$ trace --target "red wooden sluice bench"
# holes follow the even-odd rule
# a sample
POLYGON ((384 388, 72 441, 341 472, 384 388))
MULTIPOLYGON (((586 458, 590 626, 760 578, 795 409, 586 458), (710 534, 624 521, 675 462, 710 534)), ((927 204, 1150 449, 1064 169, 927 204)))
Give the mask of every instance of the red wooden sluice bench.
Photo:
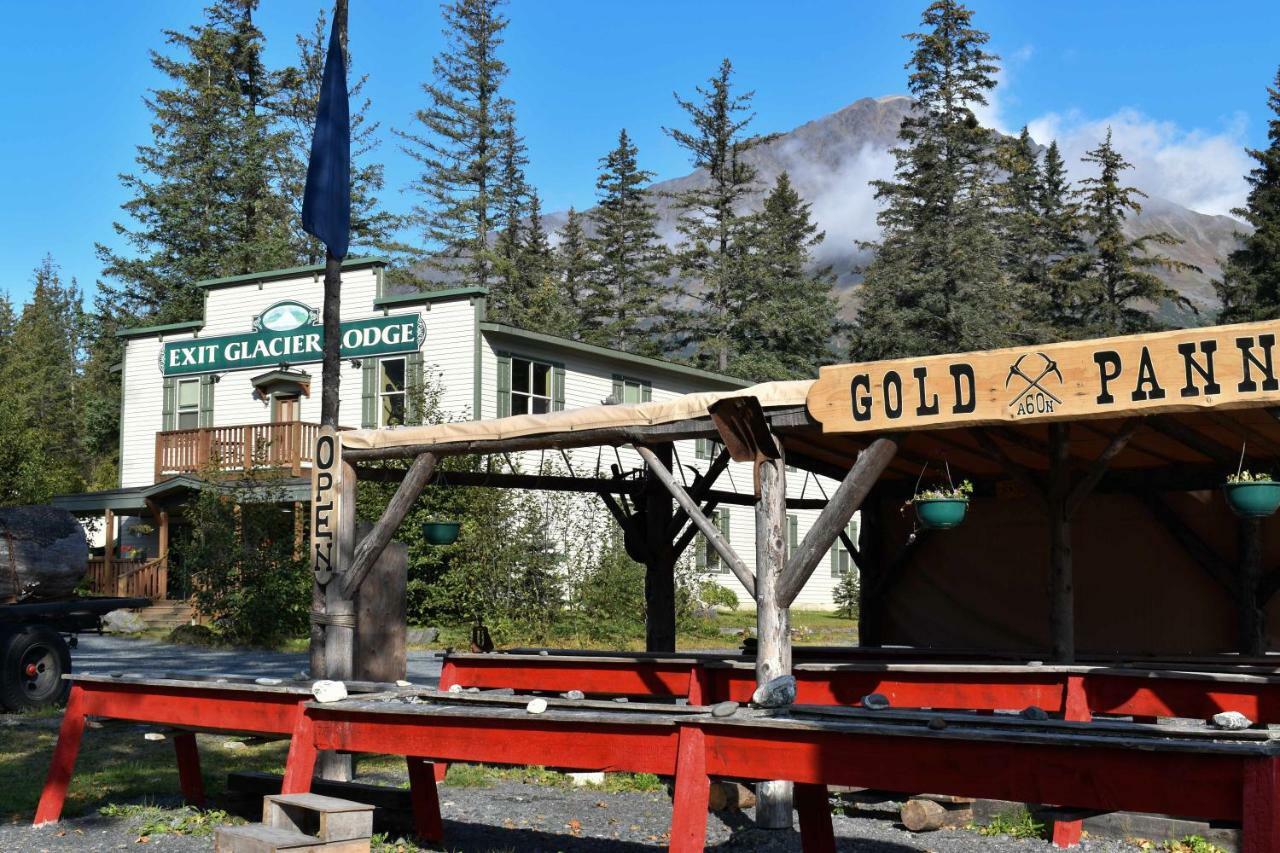
MULTIPOLYGON (((867 693, 882 693, 896 707, 980 710, 1018 710, 1033 705, 1069 720, 1089 720, 1093 714, 1127 716, 1150 720, 1159 717, 1206 718, 1222 711, 1239 711, 1258 723, 1280 723, 1280 675, 1259 667, 1234 667, 1226 671, 1078 665, 1074 666, 979 663, 818 662, 802 661, 793 665, 799 704, 856 706, 867 693)), ((519 691, 564 692, 575 688, 589 694, 663 698, 687 698, 691 704, 710 704, 725 700, 748 701, 756 685, 753 661, 747 658, 706 655, 599 654, 451 653, 444 657, 440 687, 514 688, 519 691)))
MULTIPOLYGON (((88 715, 204 730, 290 735, 284 793, 308 791, 318 749, 406 756, 417 830, 425 839, 440 840, 443 829, 431 761, 545 765, 564 770, 648 772, 675 778, 671 850, 703 849, 710 778, 793 780, 805 851, 834 850, 826 787, 840 785, 1042 802, 1083 809, 1153 811, 1203 819, 1241 821, 1247 853, 1280 853, 1280 739, 1265 730, 1231 732, 1126 723, 1037 722, 971 715, 799 706, 782 715, 741 709, 733 719, 713 718, 700 707, 549 699, 546 714, 528 714, 524 697, 401 691, 352 697, 339 703, 315 704, 299 686, 77 676, 35 823, 57 820, 88 715)), ((178 747, 184 794, 199 800, 199 767, 193 739, 178 747)))
MULTIPOLYGON (((180 728, 173 734, 180 786, 187 803, 203 805, 204 792, 195 732, 223 732, 292 738, 305 725, 303 706, 313 699, 309 682, 260 685, 251 677, 225 676, 166 678, 77 674, 68 677, 73 682, 46 780, 33 822, 36 826, 59 820, 87 722, 89 717, 180 728)), ((349 690, 384 690, 390 685, 349 683, 349 690)))
POLYGON ((1195 818, 1242 822, 1245 853, 1280 853, 1280 737, 1260 730, 1236 733, 1128 723, 1033 722, 962 714, 943 715, 798 706, 783 714, 743 710, 734 718, 714 719, 701 708, 552 700, 546 713, 532 716, 523 707, 527 697, 432 695, 418 705, 372 696, 306 707, 311 727, 309 746, 291 751, 286 789, 309 783, 317 749, 405 755, 423 762, 410 777, 420 834, 439 841, 441 828, 435 779, 425 762, 437 761, 549 766, 561 770, 643 772, 675 777, 670 850, 702 851, 705 841, 709 784, 711 777, 757 781, 781 779, 794 781, 804 851, 835 850, 827 786, 842 785, 1050 803, 1082 809, 1152 811, 1195 818))

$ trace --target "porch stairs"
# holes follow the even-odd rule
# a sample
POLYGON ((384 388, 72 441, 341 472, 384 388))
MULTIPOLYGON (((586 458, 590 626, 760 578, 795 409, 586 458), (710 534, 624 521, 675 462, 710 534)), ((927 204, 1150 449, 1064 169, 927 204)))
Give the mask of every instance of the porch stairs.
POLYGON ((147 624, 148 628, 158 628, 169 630, 184 625, 190 624, 195 616, 195 612, 191 605, 184 601, 178 600, 157 600, 150 606, 137 611, 140 618, 147 624))
POLYGON ((264 798, 263 823, 219 828, 216 833, 215 850, 219 853, 263 853, 317 851, 328 853, 369 853, 371 845, 373 806, 335 798, 309 794, 271 795, 264 798))

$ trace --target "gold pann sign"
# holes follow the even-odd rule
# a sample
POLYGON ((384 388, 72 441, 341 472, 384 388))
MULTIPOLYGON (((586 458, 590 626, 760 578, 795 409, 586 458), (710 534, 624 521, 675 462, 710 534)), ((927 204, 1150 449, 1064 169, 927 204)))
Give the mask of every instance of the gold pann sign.
POLYGON ((1215 327, 967 353, 823 367, 808 394, 807 407, 826 432, 843 433, 1108 417, 1214 408, 1228 409, 1280 404, 1280 379, 1276 375, 1275 347, 1280 321, 1215 327))

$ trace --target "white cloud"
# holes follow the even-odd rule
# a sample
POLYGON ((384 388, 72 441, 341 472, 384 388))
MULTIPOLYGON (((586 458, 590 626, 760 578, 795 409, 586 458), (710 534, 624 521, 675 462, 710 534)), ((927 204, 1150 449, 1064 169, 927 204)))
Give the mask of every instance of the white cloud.
POLYGON ((1057 140, 1074 178, 1091 173, 1092 165, 1080 163, 1080 157, 1104 138, 1108 127, 1112 130, 1114 147, 1135 167, 1127 176, 1128 182, 1152 196, 1163 198, 1205 214, 1226 214, 1244 202, 1248 190, 1244 176, 1253 165, 1244 150, 1244 116, 1238 116, 1217 132, 1197 128, 1185 129, 1173 122, 1155 119, 1134 108, 1125 108, 1103 118, 1091 118, 1077 110, 1047 113, 1028 123, 1031 134, 1042 145, 1057 140))

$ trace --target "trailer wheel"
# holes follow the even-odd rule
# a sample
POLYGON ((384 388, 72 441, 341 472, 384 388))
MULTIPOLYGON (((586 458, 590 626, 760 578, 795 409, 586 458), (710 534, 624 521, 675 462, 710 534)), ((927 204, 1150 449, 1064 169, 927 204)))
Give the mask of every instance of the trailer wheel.
POLYGON ((71 685, 61 676, 71 671, 70 650, 61 635, 46 625, 32 625, 17 629, 0 636, 0 704, 8 711, 17 712, 54 704, 65 704, 71 685))

